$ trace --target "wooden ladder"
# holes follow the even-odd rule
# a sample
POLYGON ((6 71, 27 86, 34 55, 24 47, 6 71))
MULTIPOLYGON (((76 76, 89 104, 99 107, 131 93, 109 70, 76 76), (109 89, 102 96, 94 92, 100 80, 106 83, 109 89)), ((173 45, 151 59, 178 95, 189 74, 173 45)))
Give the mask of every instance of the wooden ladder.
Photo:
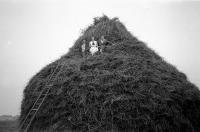
POLYGON ((54 80, 59 74, 62 70, 62 69, 64 66, 64 65, 60 65, 58 64, 53 72, 46 83, 44 87, 37 98, 33 105, 24 119, 21 124, 19 128, 20 128, 20 131, 25 132, 27 132, 31 125, 31 124, 33 121, 38 111, 46 98, 49 93, 50 90, 53 85, 52 83, 51 85, 51 81, 52 79, 54 80), (61 68, 59 67, 61 66, 61 68))

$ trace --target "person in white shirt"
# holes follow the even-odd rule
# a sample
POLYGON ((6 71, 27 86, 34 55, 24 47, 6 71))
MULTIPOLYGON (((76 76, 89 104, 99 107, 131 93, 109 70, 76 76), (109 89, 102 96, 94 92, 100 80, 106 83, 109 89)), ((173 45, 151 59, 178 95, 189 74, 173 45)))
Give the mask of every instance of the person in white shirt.
POLYGON ((89 50, 92 55, 94 55, 97 51, 98 53, 98 45, 97 40, 96 42, 93 36, 92 39, 89 43, 90 50, 89 48, 89 50))
POLYGON ((86 45, 86 40, 83 40, 83 44, 81 46, 82 53, 83 57, 85 57, 86 45))

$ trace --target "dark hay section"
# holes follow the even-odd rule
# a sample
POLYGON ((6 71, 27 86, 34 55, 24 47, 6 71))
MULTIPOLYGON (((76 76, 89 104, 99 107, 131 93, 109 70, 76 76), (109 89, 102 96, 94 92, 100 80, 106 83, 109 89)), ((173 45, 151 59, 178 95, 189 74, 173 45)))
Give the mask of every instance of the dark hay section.
POLYGON ((53 85, 49 94, 35 118, 31 126, 30 130, 35 131, 45 130, 50 131, 93 131, 91 132, 103 131, 160 132, 200 132, 200 92, 198 88, 188 80, 185 74, 180 72, 173 66, 167 63, 144 43, 133 36, 117 18, 110 19, 106 16, 95 18, 92 25, 85 29, 68 53, 56 61, 46 66, 31 79, 24 91, 24 97, 21 106, 21 120, 25 117, 36 99, 56 67, 57 65, 61 66, 55 79, 50 81, 53 85), (92 35, 98 40, 103 34, 106 39, 114 44, 107 46, 105 52, 96 54, 95 56, 90 56, 87 50, 87 57, 83 58, 81 52, 80 48, 83 40, 90 41, 92 35))

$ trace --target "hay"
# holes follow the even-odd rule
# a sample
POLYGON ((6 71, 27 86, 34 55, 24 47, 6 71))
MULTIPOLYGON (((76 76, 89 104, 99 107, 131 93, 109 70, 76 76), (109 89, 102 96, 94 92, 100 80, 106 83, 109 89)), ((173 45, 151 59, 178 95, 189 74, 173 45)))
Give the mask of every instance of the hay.
POLYGON ((120 131, 149 132, 184 132, 192 131, 196 132, 200 131, 200 92, 196 86, 189 82, 184 74, 180 72, 173 66, 167 63, 152 50, 148 48, 145 44, 130 34, 122 23, 117 18, 111 19, 105 16, 99 18, 95 18, 94 23, 84 30, 82 34, 68 53, 55 62, 50 64, 44 68, 31 79, 24 91, 24 98, 21 107, 21 119, 24 118, 37 96, 37 92, 41 91, 45 83, 57 65, 65 64, 65 67, 61 68, 62 72, 57 76, 55 80, 52 80, 53 86, 48 97, 43 104, 34 121, 31 127, 33 131, 45 130, 54 131, 62 131, 66 130, 73 131, 120 131), (99 39, 102 34, 108 40, 113 42, 113 46, 108 47, 105 53, 94 56, 89 56, 87 52, 87 58, 82 58, 80 48, 82 40, 90 41, 91 35, 99 39))

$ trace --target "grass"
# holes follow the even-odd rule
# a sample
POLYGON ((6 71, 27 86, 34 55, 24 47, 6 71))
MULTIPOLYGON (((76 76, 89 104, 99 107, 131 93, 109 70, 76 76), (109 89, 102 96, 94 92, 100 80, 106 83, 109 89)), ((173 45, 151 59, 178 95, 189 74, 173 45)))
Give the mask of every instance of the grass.
POLYGON ((64 65, 61 69, 61 73, 52 80, 53 86, 49 95, 43 104, 32 125, 31 130, 39 129, 43 130, 62 131, 124 131, 147 132, 196 132, 200 131, 200 92, 197 87, 188 80, 185 74, 180 72, 177 68, 171 65, 164 60, 144 43, 133 36, 117 18, 110 19, 106 16, 95 18, 93 24, 86 28, 70 50, 69 52, 56 61, 46 66, 34 76, 24 90, 24 98, 21 107, 21 120, 25 117, 40 92, 57 65, 64 65), (108 46, 103 54, 98 54, 94 56, 89 55, 87 47, 87 57, 83 58, 80 48, 83 40, 90 41, 92 35, 97 39, 104 35, 107 40, 112 42, 113 46, 108 46))
POLYGON ((18 130, 18 122, 16 121, 0 121, 0 132, 18 132, 17 128, 18 130))

